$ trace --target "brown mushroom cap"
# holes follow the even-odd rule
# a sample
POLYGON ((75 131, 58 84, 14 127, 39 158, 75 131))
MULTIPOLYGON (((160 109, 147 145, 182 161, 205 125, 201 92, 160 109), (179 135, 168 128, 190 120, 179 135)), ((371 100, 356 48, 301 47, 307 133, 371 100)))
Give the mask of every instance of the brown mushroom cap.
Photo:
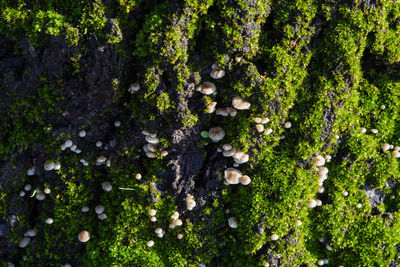
POLYGON ((206 95, 210 95, 216 92, 216 87, 214 83, 207 81, 206 81, 202 83, 201 87, 200 92, 206 95))
POLYGON ((229 168, 224 171, 224 177, 226 181, 230 184, 238 184, 239 182, 239 180, 242 175, 242 173, 238 170, 233 168, 229 168))
POLYGON ((80 242, 86 242, 90 239, 90 235, 88 231, 86 230, 81 231, 78 235, 78 238, 80 242))
POLYGON ((223 139, 225 135, 225 130, 220 127, 214 127, 209 130, 209 138, 213 141, 219 141, 223 139))
POLYGON ((246 175, 244 175, 240 177, 240 183, 243 185, 248 185, 251 181, 250 177, 246 175))

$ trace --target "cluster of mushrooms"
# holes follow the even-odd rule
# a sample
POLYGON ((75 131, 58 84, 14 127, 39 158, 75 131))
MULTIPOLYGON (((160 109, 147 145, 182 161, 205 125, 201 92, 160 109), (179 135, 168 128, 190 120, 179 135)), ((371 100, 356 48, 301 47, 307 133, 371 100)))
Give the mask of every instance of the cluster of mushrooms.
POLYGON ((143 130, 142 133, 145 137, 145 139, 147 143, 143 146, 143 150, 148 158, 155 158, 157 157, 157 153, 158 151, 162 152, 159 154, 163 157, 168 155, 168 152, 164 150, 161 150, 159 146, 160 141, 156 133, 151 133, 145 130, 143 130))

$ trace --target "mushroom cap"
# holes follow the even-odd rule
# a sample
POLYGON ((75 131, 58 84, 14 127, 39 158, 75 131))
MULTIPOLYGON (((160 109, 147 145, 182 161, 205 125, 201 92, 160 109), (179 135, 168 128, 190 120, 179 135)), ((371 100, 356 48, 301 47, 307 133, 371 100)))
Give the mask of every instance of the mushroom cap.
POLYGON ((223 150, 228 151, 232 149, 234 147, 230 144, 224 144, 222 147, 223 150))
POLYGON ((261 123, 262 121, 263 120, 259 117, 257 117, 253 119, 255 123, 261 123))
POLYGON ((23 238, 22 238, 19 243, 19 247, 21 248, 25 248, 30 242, 31 238, 27 236, 23 238))
POLYGON ((214 83, 207 81, 206 81, 202 83, 200 92, 206 95, 210 95, 216 92, 216 87, 214 83))
POLYGON ((192 199, 188 199, 186 202, 187 206, 187 210, 191 210, 196 206, 196 202, 192 199))
POLYGON ((64 146, 67 148, 71 147, 73 144, 72 140, 69 139, 65 141, 64 146))
POLYGON ((269 118, 262 118, 262 119, 261 123, 264 124, 268 123, 270 121, 269 118))
POLYGON ((227 108, 225 107, 223 108, 218 108, 216 111, 216 115, 220 115, 226 117, 227 115, 228 117, 230 113, 229 112, 227 108))
POLYGON ((90 239, 90 235, 88 231, 86 230, 81 231, 78 235, 78 240, 81 242, 86 242, 90 239))
POLYGON ((104 213, 100 213, 102 214, 98 214, 98 219, 103 220, 107 219, 107 215, 104 213))
POLYGON ((236 163, 241 164, 248 162, 249 159, 249 155, 244 153, 244 154, 239 157, 235 157, 237 158, 234 157, 234 160, 236 163))
POLYGON ((320 177, 322 176, 326 176, 327 175, 329 171, 327 167, 319 167, 317 172, 320 177))
POLYGON ((208 133, 209 134, 209 138, 213 141, 219 141, 223 139, 225 135, 225 132, 223 128, 219 127, 214 127, 210 129, 208 133))
POLYGON ((155 216, 157 212, 155 209, 150 209, 149 212, 150 217, 151 216, 155 216))
POLYGON ((171 219, 173 220, 178 219, 180 214, 178 214, 180 213, 176 211, 176 213, 175 211, 173 215, 171 215, 171 219))
POLYGON ((176 219, 172 222, 177 226, 181 226, 183 223, 180 219, 176 219))
POLYGON ((275 241, 279 239, 279 235, 275 234, 272 234, 270 237, 272 241, 275 241))
POLYGON ((218 102, 212 102, 208 104, 207 107, 207 113, 213 113, 215 110, 217 103, 218 102))
POLYGON ((399 158, 400 156, 400 152, 398 150, 394 150, 393 152, 392 150, 392 154, 395 158, 399 158))
POLYGON ((112 190, 112 186, 110 182, 106 181, 102 183, 102 189, 107 192, 111 191, 112 190))
POLYGON ((228 223, 229 227, 233 228, 237 228, 238 226, 238 222, 236 218, 235 217, 231 217, 228 219, 228 223))
POLYGON ((237 96, 232 99, 232 106, 236 109, 240 110, 244 110, 249 109, 251 104, 250 103, 246 101, 242 98, 238 96, 237 96))
POLYGON ((51 218, 47 218, 45 221, 46 224, 51 224, 55 221, 51 218))
POLYGON ((156 234, 162 234, 163 231, 162 228, 156 228, 155 231, 156 234))
POLYGON ((241 184, 244 185, 248 185, 251 181, 250 177, 246 175, 244 175, 239 178, 241 184))
POLYGON ((81 208, 81 212, 88 212, 89 211, 89 207, 85 206, 81 208))
POLYGON ((44 165, 44 169, 47 171, 49 171, 54 169, 54 165, 55 165, 53 161, 47 160, 49 161, 46 161, 44 165))
POLYGON ((315 208, 317 206, 317 202, 315 200, 311 199, 312 200, 307 200, 307 203, 306 201, 308 208, 315 208))
POLYGON ((152 240, 149 241, 145 244, 149 247, 152 247, 154 245, 154 241, 152 240))
POLYGON ((49 187, 45 187, 44 190, 45 195, 46 194, 50 194, 51 193, 51 189, 49 187))
POLYGON ((35 196, 37 200, 41 201, 45 199, 45 194, 43 192, 39 191, 38 191, 35 196))
POLYGON ((121 124, 121 122, 119 121, 115 121, 114 124, 115 127, 119 127, 121 124))
POLYGON ((156 145, 152 144, 153 143, 149 143, 145 145, 147 150, 148 151, 144 150, 147 152, 149 151, 152 152, 156 152, 157 150, 157 149, 156 145))
POLYGON ((35 173, 35 168, 33 167, 29 168, 27 171, 27 175, 29 176, 33 176, 35 173))
POLYGON ((314 160, 314 162, 313 160, 314 165, 319 167, 324 165, 325 164, 325 160, 322 156, 318 155, 314 160))
POLYGON ((180 241, 183 237, 183 235, 181 234, 177 234, 177 237, 180 241))
POLYGON ((131 94, 132 94, 140 90, 140 84, 136 83, 132 83, 134 84, 131 84, 128 90, 131 94))
POLYGON ((210 76, 214 79, 219 79, 223 77, 224 77, 225 73, 225 71, 217 67, 218 68, 215 68, 211 71, 210 76))
POLYGON ((237 110, 232 107, 228 107, 226 108, 228 112, 231 117, 235 117, 237 114, 237 110))
POLYGON ((157 218, 153 216, 150 218, 151 222, 156 222, 157 220, 157 218))
POLYGON ((157 156, 157 154, 153 152, 148 151, 147 153, 146 151, 146 156, 149 158, 156 158, 157 156))
POLYGON ((385 143, 381 145, 382 149, 385 150, 389 150, 390 149, 390 145, 387 143, 385 143))
POLYGON ((299 220, 296 220, 296 226, 301 226, 302 224, 303 223, 299 220))
POLYGON ((102 142, 100 140, 96 142, 96 147, 101 147, 102 146, 102 142))
POLYGON ((267 135, 271 134, 273 130, 270 128, 267 129, 263 132, 267 135))
POLYGON ((86 131, 85 130, 81 130, 79 133, 79 136, 82 138, 86 136, 86 131))
POLYGON ((139 180, 142 178, 142 175, 139 173, 138 172, 135 176, 136 179, 139 180))
POLYGON ((291 128, 292 125, 291 122, 286 122, 285 121, 284 128, 288 129, 291 128))
POLYGON ((223 151, 223 156, 226 157, 230 157, 234 155, 236 151, 236 148, 234 147, 231 148, 233 149, 223 151))
POLYGON ((159 139, 157 137, 153 137, 149 135, 147 135, 146 137, 145 135, 145 140, 149 143, 153 144, 157 144, 159 143, 159 139))
POLYGON ((25 192, 26 191, 30 191, 32 187, 30 184, 26 184, 24 187, 25 192))
POLYGON ((224 171, 224 177, 226 181, 230 184, 238 184, 239 182, 239 180, 242 175, 242 173, 238 170, 233 168, 229 168, 224 171))
POLYGON ((97 161, 99 163, 104 163, 107 159, 105 156, 101 155, 97 158, 96 162, 97 161))
POLYGON ((105 209, 104 206, 100 205, 98 205, 95 207, 95 211, 98 215, 99 214, 103 213, 105 209))
POLYGON ((263 132, 264 130, 264 125, 262 124, 256 124, 256 128, 258 132, 263 132))
POLYGON ((25 234, 25 236, 33 237, 36 236, 37 232, 36 229, 29 229, 25 234))

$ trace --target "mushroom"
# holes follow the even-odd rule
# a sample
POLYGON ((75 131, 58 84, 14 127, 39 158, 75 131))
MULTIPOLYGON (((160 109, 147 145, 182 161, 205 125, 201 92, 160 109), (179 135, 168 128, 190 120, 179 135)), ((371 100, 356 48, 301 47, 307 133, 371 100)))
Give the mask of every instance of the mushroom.
POLYGON ((149 212, 150 217, 151 216, 155 216, 157 212, 155 209, 150 209, 149 212))
POLYGON ((79 133, 79 137, 83 138, 84 137, 86 136, 86 131, 85 130, 81 130, 79 133))
POLYGON ((241 176, 242 176, 242 173, 238 170, 233 168, 229 168, 224 171, 224 177, 226 181, 230 184, 238 184, 241 176))
POLYGON ((29 237, 25 237, 21 239, 19 243, 19 247, 21 248, 25 248, 30 242, 31 238, 29 237))
POLYGON ((225 73, 225 71, 217 67, 215 68, 211 71, 210 76, 214 79, 219 79, 223 77, 224 77, 225 73))
POLYGON ((313 164, 318 167, 323 166, 325 163, 325 159, 321 156, 319 155, 314 159, 313 164))
POLYGON ((97 159, 97 161, 96 159, 97 163, 101 163, 100 164, 105 162, 107 159, 105 156, 100 155, 97 159))
POLYGON ((45 187, 44 190, 45 195, 46 194, 50 194, 51 193, 51 189, 49 187, 45 187))
POLYGON ((301 226, 302 224, 303 223, 299 220, 296 220, 296 226, 301 226))
POLYGON ((102 189, 107 192, 110 192, 112 190, 112 186, 110 182, 106 181, 102 183, 102 189))
POLYGON ((268 123, 270 121, 269 118, 262 118, 262 119, 261 123, 264 124, 268 123))
POLYGON ((329 171, 327 167, 320 167, 317 172, 320 177, 322 176, 326 176, 327 175, 329 171))
POLYGON ((234 147, 230 144, 224 144, 222 147, 222 148, 224 151, 228 151, 232 149, 234 147))
POLYGON ((382 149, 385 151, 390 149, 390 145, 387 143, 385 143, 381 145, 382 149))
POLYGON ((181 234, 177 234, 177 237, 180 241, 183 237, 183 235, 181 234))
POLYGON ((85 206, 83 208, 82 206, 81 212, 85 212, 84 213, 89 211, 89 207, 85 206))
POLYGON ((264 131, 264 125, 262 124, 256 124, 256 128, 259 133, 260 131, 260 133, 264 131))
POLYGON ((100 148, 102 146, 102 142, 100 140, 96 142, 96 147, 100 148))
POLYGON ((30 191, 32 187, 31 186, 30 184, 26 184, 24 187, 25 192, 26 191, 30 191))
POLYGON ((400 156, 400 152, 398 150, 394 150, 393 152, 392 150, 392 154, 395 158, 399 158, 400 156))
POLYGON ((37 200, 41 201, 45 199, 45 194, 43 192, 39 191, 38 191, 35 196, 37 200))
POLYGON ((378 130, 376 129, 371 129, 371 131, 372 133, 377 134, 378 132, 378 130))
POLYGON ((196 205, 196 203, 193 196, 189 194, 186 198, 187 211, 188 210, 192 210, 196 205))
POLYGON ((120 127, 121 123, 120 121, 115 121, 114 124, 115 127, 120 127))
POLYGON ((238 226, 238 222, 236 218, 235 217, 231 217, 228 219, 228 223, 229 227, 233 228, 237 228, 238 226))
POLYGON ((207 81, 205 81, 205 83, 204 81, 200 87, 200 92, 206 95, 210 95, 216 92, 216 87, 214 83, 207 81))
POLYGON ((348 193, 349 192, 346 191, 342 192, 342 195, 346 197, 347 195, 348 197, 348 193))
POLYGON ((318 193, 323 193, 324 191, 324 187, 322 186, 318 188, 320 189, 317 190, 318 193))
POLYGON ((154 241, 152 240, 149 241, 145 244, 149 247, 152 247, 154 245, 154 241))
POLYGON ((217 103, 218 102, 212 102, 208 104, 207 107, 207 113, 213 113, 215 110, 217 103))
POLYGON ((324 265, 324 261, 325 260, 321 259, 317 261, 317 264, 320 266, 324 265))
POLYGON ((96 214, 100 214, 104 212, 105 209, 104 206, 100 205, 97 205, 95 208, 95 210, 96 214))
POLYGON ((156 222, 157 220, 157 218, 153 216, 150 218, 151 222, 156 222))
POLYGON ((69 139, 65 141, 64 146, 67 148, 71 147, 73 144, 72 140, 69 139))
POLYGON ((367 129, 363 127, 361 128, 360 129, 361 134, 362 133, 366 133, 367 129))
POLYGON ((208 133, 209 135, 209 137, 212 141, 217 142, 223 139, 225 135, 225 132, 223 128, 219 127, 214 127, 210 129, 208 133))
POLYGON ((35 173, 35 168, 33 167, 29 168, 27 171, 27 175, 29 176, 33 176, 35 173))
POLYGON ((128 89, 128 91, 132 94, 133 94, 138 91, 140 90, 140 84, 136 83, 133 83, 133 85, 132 83, 128 89))
POLYGON ((54 168, 54 162, 49 160, 47 161, 46 161, 44 165, 44 169, 47 171, 53 170, 54 168))
POLYGON ((231 117, 235 117, 237 114, 237 110, 232 107, 228 107, 226 108, 228 112, 231 117))
POLYGON ((279 239, 279 235, 275 234, 272 234, 270 237, 272 241, 275 241, 279 239))
POLYGON ((262 123, 262 119, 258 117, 257 117, 253 119, 255 123, 262 123))
POLYGON ((238 96, 237 96, 232 99, 232 106, 236 109, 240 110, 244 110, 249 109, 251 104, 250 103, 246 101, 242 98, 238 96))
POLYGON ((178 219, 180 214, 178 214, 180 213, 176 211, 176 213, 175 211, 173 215, 171 215, 171 219, 173 220, 178 219))
POLYGON ((104 213, 102 213, 98 215, 98 219, 102 220, 106 220, 107 219, 107 215, 104 213))
POLYGON ((267 129, 263 132, 267 135, 271 134, 273 130, 270 128, 267 129))
POLYGON ((249 155, 244 153, 239 156, 238 156, 236 152, 233 156, 235 163, 241 164, 246 163, 249 159, 249 155))
POLYGON ((229 112, 227 108, 226 107, 224 108, 218 108, 216 111, 216 115, 218 115, 225 116, 223 117, 229 116, 230 113, 229 112))
POLYGON ((25 192, 24 191, 20 191, 19 194, 20 197, 24 197, 25 196, 25 192))
POLYGON ((90 239, 90 235, 88 231, 86 230, 81 231, 78 235, 78 239, 79 241, 84 243, 88 241, 90 239))
POLYGON ((135 176, 135 179, 140 180, 142 177, 143 176, 139 173, 138 172, 135 176))
POLYGON ((223 152, 223 156, 226 157, 230 157, 234 155, 236 151, 236 149, 237 148, 233 147, 229 150, 224 150, 223 152))
POLYGON ((30 229, 23 235, 25 236, 32 237, 36 236, 37 232, 35 229, 30 229))
POLYGON ((312 200, 307 200, 307 203, 306 201, 308 208, 315 208, 317 206, 317 202, 315 200, 311 199, 312 200))
POLYGON ((159 139, 156 137, 149 136, 145 136, 145 140, 149 143, 153 144, 157 144, 159 143, 159 139))
POLYGON ((45 221, 46 224, 51 224, 55 221, 51 218, 47 218, 45 221))
POLYGON ((156 228, 155 231, 156 234, 162 234, 163 232, 162 228, 156 228))
POLYGON ((289 121, 284 124, 284 128, 288 129, 292 127, 291 121, 290 123, 289 121))
POLYGON ((246 175, 244 175, 239 178, 241 184, 244 185, 248 185, 251 181, 250 177, 246 175))
POLYGON ((149 158, 156 158, 157 156, 157 154, 153 152, 148 151, 147 153, 146 151, 146 156, 149 158))
POLYGON ((361 208, 362 206, 361 202, 360 204, 359 202, 356 206, 357 208, 361 208))

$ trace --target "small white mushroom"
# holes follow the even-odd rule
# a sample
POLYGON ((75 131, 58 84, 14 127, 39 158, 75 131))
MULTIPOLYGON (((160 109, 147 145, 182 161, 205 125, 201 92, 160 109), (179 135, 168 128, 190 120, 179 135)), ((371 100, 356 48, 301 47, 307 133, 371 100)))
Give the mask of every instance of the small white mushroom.
POLYGON ((256 128, 258 132, 263 132, 264 130, 264 125, 262 124, 256 124, 256 128))
POLYGON ((267 135, 271 134, 273 130, 270 128, 267 129, 263 132, 267 135))
POLYGON ((236 151, 236 149, 237 148, 233 147, 229 150, 224 150, 223 152, 223 156, 226 157, 230 157, 234 155, 236 151))
POLYGON ((319 155, 314 159, 313 164, 318 167, 323 166, 325 163, 325 158, 323 158, 323 157, 319 155))
POLYGON ((145 139, 148 143, 153 144, 155 145, 159 143, 159 139, 156 137, 149 136, 145 136, 145 139))
POLYGON ((104 163, 107 159, 105 156, 101 155, 97 158, 96 162, 97 160, 97 163, 104 163))
POLYGON ((112 190, 112 186, 110 182, 106 181, 102 183, 102 189, 107 192, 110 192, 112 190))
POLYGON ((96 215, 97 213, 98 215, 104 212, 105 209, 104 206, 101 205, 97 205, 95 208, 96 215))
POLYGON ((152 240, 149 241, 145 244, 149 247, 152 247, 154 245, 154 241, 152 240))
POLYGON ((390 149, 390 145, 387 143, 383 143, 381 146, 384 151, 389 150, 390 149))
POLYGON ((147 153, 146 151, 146 156, 149 158, 156 158, 157 156, 157 154, 153 152, 148 151, 147 153))
POLYGON ((399 158, 400 156, 400 152, 398 150, 394 150, 393 149, 392 154, 395 158, 399 158))
POLYGON ((102 142, 101 141, 97 141, 96 143, 96 147, 100 147, 99 148, 102 146, 102 142))
POLYGON ((284 128, 288 129, 292 127, 292 126, 291 122, 287 121, 289 122, 285 122, 284 127, 284 128))
POLYGON ((214 127, 210 129, 208 133, 211 140, 215 142, 219 141, 223 139, 225 135, 225 130, 220 127, 214 127))
POLYGON ((150 218, 151 222, 156 222, 157 221, 156 217, 153 216, 150 218))
POLYGON ((231 217, 228 219, 228 223, 229 227, 233 228, 237 228, 238 226, 238 222, 236 218, 235 217, 231 217))
POLYGON ((296 226, 301 226, 302 224, 303 223, 299 220, 296 220, 296 226))
POLYGON ((345 191, 341 194, 346 197, 347 195, 348 197, 348 192, 346 191, 345 191))
POLYGON ((51 218, 47 218, 45 221, 46 224, 53 224, 54 220, 51 218))
POLYGON ((24 191, 20 191, 19 194, 20 197, 24 197, 25 196, 25 192, 24 191))
POLYGON ((362 206, 361 202, 360 204, 359 202, 356 206, 357 208, 361 208, 362 206))
POLYGON ((279 235, 275 234, 272 234, 270 237, 272 241, 275 241, 279 239, 279 235))
POLYGON ((45 195, 46 194, 50 194, 51 193, 51 189, 49 187, 45 187, 44 190, 45 195))
POLYGON ((361 134, 362 133, 366 133, 367 129, 363 127, 361 128, 360 129, 361 134))
POLYGON ((25 192, 26 191, 30 191, 32 187, 30 184, 26 184, 24 187, 25 192))
POLYGON ((233 168, 229 168, 224 171, 224 177, 228 184, 238 184, 242 175, 242 173, 238 170, 233 168))
POLYGON ((308 208, 315 208, 317 206, 317 202, 315 200, 311 199, 312 200, 307 200, 306 205, 307 203, 308 208))
POLYGON ((377 134, 378 132, 378 130, 376 129, 371 129, 371 131, 372 133, 377 134))
POLYGON ((140 90, 140 84, 136 83, 133 83, 133 85, 132 83, 128 89, 128 91, 132 94, 133 94, 138 91, 140 90))
POLYGON ((243 185, 248 185, 251 181, 250 177, 246 175, 244 175, 239 178, 240 179, 240 183, 243 185))
POLYGON ((83 138, 84 137, 86 136, 86 131, 85 130, 81 130, 79 133, 79 137, 83 138))
POLYGON ((150 217, 151 216, 155 216, 157 212, 155 209, 150 209, 149 212, 150 217))
POLYGON ((183 237, 183 235, 181 234, 177 234, 177 237, 180 241, 183 237))
POLYGON ((45 199, 45 194, 43 192, 39 191, 38 191, 35 196, 37 200, 41 201, 45 199))
POLYGON ((218 108, 216 111, 216 115, 224 116, 225 117, 229 116, 229 114, 230 114, 228 109, 226 107, 224 108, 218 108))
POLYGON ((324 261, 325 260, 321 259, 317 261, 317 264, 320 266, 324 265, 324 261))
POLYGON ((30 243, 31 239, 30 237, 25 237, 20 240, 19 245, 20 248, 24 248, 30 243))
POLYGON ((205 81, 205 83, 204 81, 200 87, 200 92, 206 95, 210 95, 215 93, 216 91, 216 87, 214 83, 207 81, 205 81))
POLYGON ((26 231, 24 235, 25 236, 33 237, 36 236, 37 232, 36 229, 30 229, 26 231))
POLYGON ((44 165, 44 169, 47 171, 53 170, 54 168, 54 162, 49 160, 47 161, 46 161, 44 165))
POLYGON ((120 121, 115 121, 114 124, 115 127, 120 127, 121 123, 120 121))
POLYGON ((180 215, 179 212, 175 211, 173 215, 171 215, 171 219, 174 220, 178 219, 180 215))
POLYGON ((89 211, 89 207, 85 206, 83 208, 82 206, 81 212, 85 212, 84 213, 89 211))
POLYGON ((69 139, 65 141, 64 146, 67 148, 71 147, 73 144, 72 140, 69 139))
POLYGON ((28 176, 32 176, 35 175, 35 169, 36 168, 32 167, 27 170, 27 174, 28 176))
POLYGON ((215 110, 217 103, 218 102, 212 102, 208 104, 207 107, 207 113, 213 113, 215 110))
POLYGON ((135 179, 140 180, 142 177, 143 176, 139 173, 138 172, 135 176, 135 179))
POLYGON ((107 215, 104 213, 102 213, 98 215, 98 219, 102 220, 106 220, 107 219, 107 215))
POLYGON ((223 77, 224 77, 225 73, 225 71, 217 67, 218 68, 215 68, 211 71, 210 76, 214 79, 219 79, 223 77))

